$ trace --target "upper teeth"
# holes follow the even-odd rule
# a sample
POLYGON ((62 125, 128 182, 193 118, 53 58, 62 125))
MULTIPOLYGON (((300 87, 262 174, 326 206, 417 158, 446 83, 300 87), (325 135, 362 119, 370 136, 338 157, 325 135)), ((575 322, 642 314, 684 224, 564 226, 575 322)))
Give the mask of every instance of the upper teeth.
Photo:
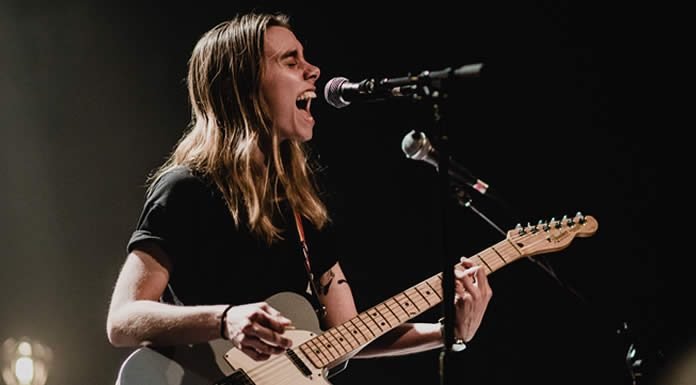
POLYGON ((300 95, 297 99, 298 101, 312 99, 317 97, 316 93, 313 91, 306 91, 300 95))

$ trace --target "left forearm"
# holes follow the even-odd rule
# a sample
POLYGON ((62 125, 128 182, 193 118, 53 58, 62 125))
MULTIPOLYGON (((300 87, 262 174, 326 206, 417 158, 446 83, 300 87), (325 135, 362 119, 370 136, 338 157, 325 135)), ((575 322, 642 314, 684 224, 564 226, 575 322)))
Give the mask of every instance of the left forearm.
POLYGON ((393 356, 410 354, 434 349, 442 346, 442 337, 439 324, 415 323, 409 323, 398 326, 390 332, 379 338, 361 350, 354 358, 371 358, 385 356, 393 356))

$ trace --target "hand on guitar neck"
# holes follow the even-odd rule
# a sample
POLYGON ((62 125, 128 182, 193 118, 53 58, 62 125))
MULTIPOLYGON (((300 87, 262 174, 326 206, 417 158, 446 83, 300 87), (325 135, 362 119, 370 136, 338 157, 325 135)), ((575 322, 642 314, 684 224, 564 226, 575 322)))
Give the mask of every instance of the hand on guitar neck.
MULTIPOLYGON (((312 305, 303 297, 294 293, 279 293, 261 304, 240 306, 237 312, 228 314, 227 328, 238 332, 226 333, 236 339, 236 344, 221 338, 204 344, 180 346, 166 350, 141 348, 132 353, 120 368, 118 385, 213 385, 329 384, 328 378, 360 350, 381 336, 440 303, 442 299, 442 274, 437 274, 360 313, 347 321, 323 331, 319 327, 312 305), (270 341, 266 361, 256 361, 246 354, 244 341, 255 337, 270 341), (285 339, 292 340, 291 348, 279 349, 289 345, 285 339), (296 327, 290 330, 288 319, 296 327), (263 326, 255 331, 252 325, 263 326), (275 335, 284 330, 281 338, 275 335), (271 354, 282 350, 281 354, 271 354)), ((456 300, 462 312, 470 311, 467 296, 473 295, 491 296, 485 276, 523 257, 559 251, 569 246, 575 237, 589 237, 596 232, 599 223, 592 217, 578 214, 573 218, 543 222, 536 226, 518 227, 508 231, 506 239, 462 261, 454 267, 457 278, 456 300)), ((457 325, 457 333, 462 339, 470 338, 481 319, 473 319, 467 324, 457 325)))

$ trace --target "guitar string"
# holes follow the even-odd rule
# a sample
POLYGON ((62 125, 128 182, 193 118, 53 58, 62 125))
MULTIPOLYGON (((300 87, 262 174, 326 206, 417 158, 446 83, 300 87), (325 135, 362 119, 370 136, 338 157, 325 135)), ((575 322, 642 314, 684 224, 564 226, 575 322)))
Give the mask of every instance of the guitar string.
POLYGON ((282 370, 287 363, 291 363, 291 361, 287 361, 283 360, 284 356, 281 355, 274 357, 270 361, 257 366, 251 369, 246 374, 258 385, 258 381, 264 381, 268 379, 275 371, 282 370))
MULTIPOLYGON (((278 383, 288 384, 288 379, 299 373, 299 371, 292 362, 284 356, 277 356, 275 360, 259 366, 249 371, 249 376, 255 381, 256 385, 269 384, 280 384, 278 383), (261 372, 257 374, 260 370, 261 372)), ((304 380, 304 376, 302 376, 297 378, 304 380)))
MULTIPOLYGON (((278 356, 270 362, 258 366, 250 370, 247 374, 253 380, 250 385, 254 384, 259 385, 257 381, 269 381, 268 384, 276 384, 275 379, 277 379, 281 376, 284 377, 297 373, 297 369, 293 362, 283 356, 278 356)), ((514 251, 519 254, 521 250, 507 242, 502 241, 497 244, 475 255, 484 260, 485 258, 482 253, 499 245, 498 249, 502 252, 506 253, 512 251, 514 251)), ((531 247, 548 240, 548 235, 522 247, 525 248, 531 247)), ((524 235, 522 236, 514 236, 510 238, 510 242, 516 242, 528 237, 524 235)), ((400 303, 393 298, 403 293, 409 300, 409 302, 414 302, 404 293, 409 290, 416 287, 416 285, 402 292, 391 298, 398 303, 400 303)), ((566 233, 570 233, 569 228, 567 228, 562 231, 559 231, 559 235, 565 235, 566 233)), ((504 266, 518 258, 515 259, 503 262, 502 266, 504 266)), ((304 342, 303 345, 310 341, 319 338, 319 335, 309 340, 304 342)), ((360 320, 369 330, 371 328, 364 321, 360 320)), ((332 362, 344 357, 340 354, 339 357, 332 360, 332 362)), ((369 314, 366 311, 353 318, 358 318, 361 314, 366 313, 369 318, 369 314)), ((319 343, 319 348, 324 350, 323 344, 319 343)), ((493 264, 492 261, 486 261, 487 264, 493 264)), ((426 310, 419 310, 419 314, 426 310)), ((408 316, 410 315, 404 310, 405 314, 408 316)), ((377 336, 382 335, 381 331, 377 336)), ((400 321, 398 316, 396 321, 400 321)), ((329 352, 329 355, 333 356, 333 354, 329 352)), ((245 384, 247 381, 245 378, 244 380, 245 384)), ((388 299, 382 303, 389 301, 388 299)), ((424 304, 428 304, 426 300, 424 304)), ((318 369, 323 370, 323 368, 318 369)))
MULTIPOLYGON (((271 362, 259 366, 247 372, 250 376, 260 380, 266 380, 284 373, 278 372, 290 368, 291 370, 294 365, 287 365, 289 362, 278 357, 271 362), (258 371, 264 372, 257 376, 258 371)), ((425 296, 419 293, 415 287, 419 285, 416 285, 396 295, 388 300, 384 301, 385 303, 392 300, 401 306, 398 300, 394 298, 400 295, 404 295, 408 302, 414 304, 418 310, 419 314, 436 305, 428 302, 425 296), (405 293, 410 290, 414 291, 420 298, 415 301, 405 293)), ((374 327, 372 327, 366 322, 358 317, 363 314, 372 319, 368 312, 372 310, 376 311, 386 319, 382 312, 375 308, 376 306, 362 313, 356 317, 371 333, 378 333, 373 339, 384 333, 382 327, 381 329, 373 319, 374 327)), ((352 350, 342 353, 336 348, 334 348, 339 355, 338 357, 334 357, 335 355, 329 352, 332 357, 329 362, 335 362, 353 353, 358 348, 353 348, 350 342, 344 338, 352 350)), ((327 335, 330 330, 334 330, 342 336, 344 332, 340 332, 335 328, 333 328, 328 331, 303 343, 303 345, 312 340, 316 340, 321 336, 327 335)), ((316 342, 319 349, 328 351, 324 344, 317 340, 316 342)), ((417 315, 409 314, 406 310, 402 308, 407 319, 413 318, 417 315)), ((401 324, 402 322, 399 318, 395 316, 395 320, 401 324)), ((340 343, 342 350, 346 350, 340 343)), ((396 327, 390 325, 389 329, 396 327)), ((324 337, 329 341, 328 337, 324 337)))
MULTIPOLYGON (((279 370, 287 369, 286 366, 292 368, 294 365, 289 366, 287 361, 283 359, 278 359, 280 356, 272 361, 257 367, 249 371, 248 375, 261 380, 265 380, 272 376, 276 377, 279 370), (264 372, 256 376, 259 371, 263 371, 264 372)), ((342 358, 351 354, 356 350, 345 337, 344 339, 352 349, 348 351, 340 344, 342 350, 346 351, 346 353, 341 353, 335 346, 334 348, 338 354, 338 358, 326 348, 325 344, 318 340, 316 342, 319 349, 329 351, 330 359, 327 355, 329 359, 329 363, 338 361, 342 358)), ((413 303, 419 311, 420 314, 435 304, 430 305, 425 298, 425 297, 420 294, 421 299, 414 301, 405 293, 411 289, 415 290, 415 286, 394 296, 391 299, 398 303, 394 297, 402 294, 407 298, 408 302, 413 303), (424 307, 424 311, 420 309, 424 307)), ((360 320, 362 324, 373 333, 377 333, 378 336, 384 333, 382 327, 381 329, 373 319, 374 327, 371 327, 367 322, 360 320)), ((321 336, 325 337, 327 341, 331 342, 327 336, 332 335, 328 332, 331 330, 335 330, 341 335, 345 333, 338 332, 335 328, 330 329, 330 330, 303 343, 303 345, 312 340, 316 340, 321 336)), ((368 312, 373 309, 369 309, 368 311, 363 312, 366 316, 372 319, 368 312)), ((408 318, 409 314, 404 309, 404 313, 408 318)), ((396 321, 400 321, 399 319, 395 317, 396 321)), ((410 315, 411 319, 415 315, 410 315)), ((377 309, 373 311, 377 311, 381 314, 377 309)))

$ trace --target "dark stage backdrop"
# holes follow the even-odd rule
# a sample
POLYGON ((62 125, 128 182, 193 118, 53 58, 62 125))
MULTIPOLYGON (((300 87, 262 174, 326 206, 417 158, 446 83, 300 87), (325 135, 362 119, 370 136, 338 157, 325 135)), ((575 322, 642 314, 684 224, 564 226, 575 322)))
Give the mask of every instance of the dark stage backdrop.
MULTIPOLYGON (((518 261, 489 277, 495 294, 478 335, 456 359, 457 384, 626 384, 629 376, 624 361, 629 343, 637 343, 651 382, 657 369, 689 347, 690 325, 681 314, 684 305, 657 307, 667 281, 665 267, 658 269, 656 208, 657 170, 656 144, 638 129, 646 111, 638 107, 641 96, 630 11, 582 2, 430 2, 386 5, 375 1, 338 3, 198 1, 183 5, 92 2, 3 2, 0 6, 0 181, 0 242, 3 247, 0 273, 0 337, 31 335, 53 347, 56 359, 47 384, 110 384, 129 350, 110 347, 105 335, 105 318, 112 286, 125 255, 125 246, 143 202, 145 176, 165 158, 190 118, 184 80, 188 56, 197 38, 207 29, 249 7, 289 12, 309 60, 323 69, 319 86, 336 75, 354 80, 400 75, 484 62, 483 77, 452 90, 453 107, 445 111, 452 156, 487 183, 506 201, 506 207, 473 192, 473 205, 506 231, 518 224, 583 212, 599 220, 599 230, 593 237, 574 240, 567 249, 544 256, 564 285, 529 260, 518 261), (625 321, 632 335, 626 337, 616 332, 625 321)), ((362 310, 437 272, 441 265, 442 232, 448 229, 454 255, 471 255, 503 238, 472 210, 440 202, 435 168, 404 157, 400 140, 412 129, 437 138, 428 104, 405 101, 350 106, 338 111, 320 99, 312 105, 317 122, 311 146, 336 188, 336 219, 343 228, 341 259, 362 310), (445 227, 441 216, 443 203, 453 218, 445 227)), ((437 351, 417 355, 377 360, 353 360, 346 371, 334 379, 334 384, 437 384, 437 351)), ((422 315, 420 321, 436 321, 439 308, 422 315)))

